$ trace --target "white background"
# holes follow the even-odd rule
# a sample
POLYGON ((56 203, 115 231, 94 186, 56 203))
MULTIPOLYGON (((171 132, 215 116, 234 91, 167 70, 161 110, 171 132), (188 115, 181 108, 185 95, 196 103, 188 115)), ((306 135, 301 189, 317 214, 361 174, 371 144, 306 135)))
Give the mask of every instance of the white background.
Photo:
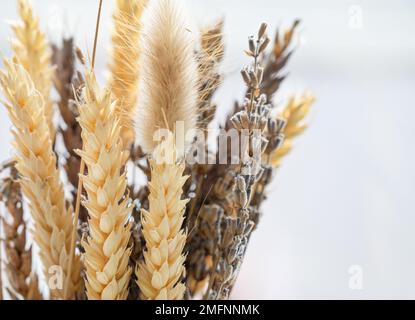
MULTIPOLYGON (((290 74, 276 99, 279 104, 291 93, 299 93, 310 88, 318 98, 309 120, 310 127, 296 143, 292 154, 286 158, 269 192, 269 199, 264 207, 264 217, 252 238, 233 298, 261 298, 270 299, 289 298, 415 298, 415 212, 414 207, 415 175, 414 128, 415 107, 414 103, 415 75, 415 5, 414 1, 276 0, 198 0, 188 2, 190 10, 200 26, 222 16, 226 19, 227 54, 223 69, 227 78, 217 97, 222 116, 242 94, 244 88, 238 71, 247 61, 242 52, 246 45, 247 36, 254 33, 262 21, 267 22, 272 32, 278 26, 287 26, 297 17, 303 20, 297 50, 288 67, 290 74), (363 290, 349 289, 349 267, 357 264, 363 269, 363 290), (351 18, 356 7, 362 11, 362 28, 354 29, 351 18)), ((34 6, 42 21, 42 25, 51 39, 57 40, 63 35, 75 34, 78 45, 83 49, 92 47, 97 0, 34 0, 34 6)), ((108 59, 112 1, 105 0, 97 64, 100 78, 105 79, 105 69, 108 59)), ((4 108, 0 108, 0 161, 11 155, 9 124, 4 108)), ((17 18, 13 1, 0 1, 0 19, 4 21, 17 18)), ((0 48, 3 55, 9 55, 8 40, 11 34, 7 23, 0 25, 0 48)))

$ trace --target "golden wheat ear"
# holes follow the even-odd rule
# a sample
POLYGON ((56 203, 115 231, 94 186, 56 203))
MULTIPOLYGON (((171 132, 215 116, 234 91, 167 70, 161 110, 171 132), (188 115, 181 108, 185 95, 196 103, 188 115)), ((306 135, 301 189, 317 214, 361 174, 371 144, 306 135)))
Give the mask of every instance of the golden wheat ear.
POLYGON ((52 53, 45 34, 41 31, 38 17, 36 17, 28 0, 18 0, 18 10, 20 21, 12 22, 12 29, 16 38, 11 40, 11 46, 17 62, 22 65, 29 74, 37 90, 42 94, 44 101, 44 112, 52 140, 54 140, 56 130, 53 123, 54 104, 50 96, 53 84, 53 79, 54 69, 51 64, 52 53))
POLYGON ((282 160, 292 149, 292 141, 306 130, 307 126, 304 122, 304 120, 308 114, 311 107, 315 101, 315 97, 310 93, 304 93, 303 95, 296 97, 295 96, 291 97, 279 116, 287 121, 283 132, 285 137, 283 144, 271 155, 271 163, 274 168, 280 166, 282 160))
POLYGON ((14 138, 13 144, 16 152, 16 167, 20 175, 19 180, 23 193, 29 201, 29 205, 34 224, 32 232, 35 240, 40 249, 40 255, 44 268, 44 272, 50 288, 52 298, 63 298, 63 290, 52 278, 51 274, 58 273, 64 276, 62 283, 68 283, 68 296, 73 299, 80 286, 80 264, 78 255, 74 260, 71 274, 66 282, 68 275, 69 254, 71 246, 71 237, 73 226, 72 210, 65 207, 64 191, 56 164, 56 157, 53 152, 51 139, 43 111, 43 98, 34 85, 29 75, 22 66, 5 60, 5 71, 0 72, 0 84, 7 102, 5 104, 14 127, 12 131, 14 138))
POLYGON ((89 235, 82 243, 85 250, 84 259, 86 270, 86 287, 88 299, 93 300, 126 300, 128 293, 128 286, 132 270, 128 263, 131 250, 128 246, 130 237, 131 223, 128 222, 132 208, 129 197, 126 193, 127 189, 126 173, 121 173, 125 162, 122 140, 120 136, 121 127, 118 119, 115 115, 115 104, 112 100, 111 93, 108 89, 100 89, 92 72, 87 72, 83 98, 85 102, 79 106, 79 120, 82 130, 83 150, 77 151, 87 166, 87 174, 80 176, 87 194, 87 198, 82 204, 87 208, 89 216, 89 235))
MULTIPOLYGON (((197 110, 195 106, 198 99, 198 75, 194 52, 194 35, 191 31, 191 24, 181 1, 177 0, 156 0, 150 2, 146 11, 145 23, 142 31, 140 68, 141 72, 138 101, 140 106, 137 113, 135 126, 138 140, 144 151, 149 154, 153 151, 157 144, 153 137, 156 131, 163 128, 175 131, 177 121, 183 125, 184 133, 188 133, 184 146, 178 145, 181 149, 186 149, 193 140, 191 130, 195 128, 197 119, 197 110)), ((184 150, 178 150, 183 154, 184 150)))
POLYGON ((115 114, 120 118, 121 134, 125 148, 128 149, 133 142, 135 137, 133 121, 137 103, 137 95, 139 75, 139 55, 140 57, 139 43, 141 27, 141 17, 148 0, 116 0, 115 9, 113 16, 113 22, 114 26, 112 40, 112 61, 109 68, 111 73, 109 84, 114 97, 118 101, 115 114))

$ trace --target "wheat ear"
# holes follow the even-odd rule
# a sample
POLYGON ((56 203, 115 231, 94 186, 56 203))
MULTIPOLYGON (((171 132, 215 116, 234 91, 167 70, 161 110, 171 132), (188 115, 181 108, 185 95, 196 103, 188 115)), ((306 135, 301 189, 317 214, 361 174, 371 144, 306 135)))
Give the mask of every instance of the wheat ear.
POLYGON ((149 211, 142 210, 142 219, 143 233, 147 249, 144 253, 144 261, 136 268, 137 283, 140 287, 142 299, 161 300, 179 300, 183 298, 185 286, 180 280, 185 272, 184 264, 185 258, 183 251, 187 235, 182 228, 187 200, 181 200, 183 186, 188 177, 183 175, 185 166, 183 161, 177 165, 173 135, 171 133, 167 139, 156 148, 150 161, 151 171, 151 180, 149 184, 150 193, 149 198, 149 211), (174 161, 163 161, 164 156, 174 161))
POLYGON ((288 102, 279 116, 286 121, 285 129, 283 131, 285 138, 283 143, 271 156, 271 163, 274 168, 280 166, 282 158, 283 158, 291 151, 292 147, 292 142, 294 138, 295 138, 306 130, 307 126, 304 122, 305 118, 309 112, 311 106, 315 101, 314 96, 309 93, 305 93, 301 96, 297 97, 291 97, 288 102))
MULTIPOLYGON (((56 157, 52 150, 52 143, 43 112, 43 100, 41 94, 36 90, 30 77, 23 67, 6 60, 5 65, 6 71, 0 72, 0 81, 4 96, 8 100, 5 104, 14 127, 12 131, 14 138, 14 146, 16 150, 16 167, 21 177, 19 181, 23 192, 29 201, 31 212, 34 222, 33 236, 40 249, 40 256, 43 263, 46 279, 50 277, 49 271, 53 272, 53 267, 59 266, 65 281, 67 276, 69 252, 71 245, 71 236, 73 227, 72 220, 72 209, 65 208, 65 200, 63 186, 60 181, 59 172, 56 166, 56 157)), ((69 298, 73 298, 80 285, 80 271, 79 256, 74 259, 68 287, 69 298)), ((57 288, 51 288, 51 297, 56 298, 61 298, 64 291, 57 288)))
MULTIPOLYGON (((153 139, 154 133, 161 128, 166 128, 173 131, 177 121, 183 122, 184 133, 189 133, 191 129, 195 128, 197 119, 196 105, 198 97, 197 87, 198 83, 198 75, 194 52, 194 41, 186 11, 179 0, 156 0, 150 2, 147 11, 147 15, 143 29, 143 37, 140 43, 142 47, 140 66, 141 74, 138 99, 140 107, 137 113, 136 129, 140 144, 146 153, 151 154, 157 144, 153 139)), ((193 136, 186 134, 185 148, 193 141, 193 136)), ((177 148, 184 149, 178 143, 177 148)), ((177 150, 182 154, 185 150, 177 150)))
POLYGON ((111 72, 111 76, 109 84, 114 97, 117 101, 116 114, 121 120, 121 134, 125 148, 128 148, 134 142, 134 132, 133 119, 137 102, 137 96, 139 73, 139 42, 141 26, 141 17, 147 0, 117 0, 113 19, 114 29, 112 39, 112 61, 109 67, 111 72))
POLYGON ((127 184, 125 172, 120 174, 125 163, 125 156, 120 135, 120 126, 119 121, 115 115, 115 104, 112 100, 110 91, 106 89, 100 89, 92 72, 87 72, 84 93, 84 103, 79 106, 79 120, 82 130, 83 150, 77 151, 87 166, 87 175, 81 175, 82 182, 87 193, 87 198, 83 203, 89 214, 89 235, 82 243, 85 250, 84 259, 86 270, 86 285, 88 300, 125 300, 128 294, 128 285, 132 271, 128 264, 131 248, 128 247, 131 225, 128 221, 133 207, 129 204, 129 196, 125 195, 127 184))
POLYGON ((225 47, 224 45, 223 32, 223 20, 219 20, 213 25, 203 28, 200 33, 200 49, 197 55, 198 61, 199 83, 199 99, 198 114, 199 112, 198 124, 200 128, 206 130, 210 122, 212 121, 216 111, 216 105, 212 101, 213 96, 220 84, 222 79, 222 76, 219 69, 221 61, 223 60, 225 47))
POLYGON ((5 268, 9 284, 7 291, 13 300, 42 300, 42 296, 39 290, 38 279, 37 275, 32 270, 32 246, 27 246, 27 232, 26 223, 24 219, 23 198, 18 180, 18 174, 13 162, 9 162, 0 169, 2 171, 8 167, 10 172, 0 182, 0 199, 4 204, 5 208, 9 215, 10 220, 3 216, 0 218, 3 223, 5 250, 5 254, 7 261, 5 268))
POLYGON ((32 8, 27 0, 19 0, 18 5, 18 11, 21 20, 11 24, 14 32, 15 36, 11 43, 14 54, 17 60, 26 70, 29 74, 36 88, 42 95, 44 99, 44 111, 51 137, 54 141, 55 131, 53 123, 53 110, 54 104, 50 97, 51 90, 53 85, 53 79, 54 69, 51 65, 51 59, 52 53, 45 35, 41 30, 39 24, 39 19, 34 14, 32 8))

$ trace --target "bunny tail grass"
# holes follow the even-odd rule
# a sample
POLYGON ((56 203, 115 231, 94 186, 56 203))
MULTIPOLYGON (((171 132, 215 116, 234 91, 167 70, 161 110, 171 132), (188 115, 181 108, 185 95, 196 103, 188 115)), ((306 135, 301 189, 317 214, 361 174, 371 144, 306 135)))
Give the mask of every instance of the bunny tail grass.
POLYGON ((140 106, 137 114, 135 126, 139 143, 145 152, 151 154, 157 144, 152 137, 158 129, 167 129, 174 132, 177 123, 183 126, 186 137, 184 144, 177 145, 180 156, 193 140, 190 130, 195 129, 197 120, 198 82, 198 72, 194 49, 193 33, 188 29, 191 27, 180 0, 153 0, 149 5, 143 31, 140 67, 141 67, 141 74, 138 99, 140 106))
POLYGON ((92 72, 87 72, 84 93, 84 103, 79 106, 80 115, 79 120, 82 130, 83 150, 77 151, 84 161, 87 167, 87 174, 81 177, 88 198, 83 202, 89 213, 89 236, 81 242, 85 250, 84 259, 86 270, 86 279, 85 283, 88 299, 93 300, 126 300, 128 293, 128 286, 132 270, 128 265, 131 250, 128 246, 130 235, 131 225, 128 221, 131 213, 132 207, 129 202, 129 196, 125 195, 127 184, 125 173, 120 174, 125 163, 125 156, 121 137, 119 120, 115 115, 115 104, 111 99, 111 93, 108 89, 100 90, 92 72))
MULTIPOLYGON (((63 292, 58 283, 54 282, 53 275, 58 272, 64 277, 62 283, 66 283, 72 230, 73 226, 72 210, 65 207, 65 200, 63 188, 56 165, 56 158, 52 150, 52 143, 43 112, 43 100, 41 94, 36 90, 30 77, 23 67, 6 60, 4 61, 6 71, 0 72, 0 81, 4 96, 8 100, 5 104, 10 118, 14 126, 12 132, 14 136, 14 146, 17 153, 15 159, 17 163, 16 167, 20 175, 20 182, 23 193, 28 198, 34 225, 32 232, 35 240, 40 249, 40 255, 44 268, 44 272, 50 288, 52 298, 62 298, 63 292)), ((70 298, 74 298, 80 286, 80 268, 79 257, 75 257, 69 281, 68 293, 70 298)))
POLYGON ((271 163, 273 167, 279 167, 283 158, 292 150, 292 142, 294 138, 295 138, 306 130, 307 126, 303 121, 309 112, 311 105, 316 101, 313 95, 309 93, 305 93, 301 96, 297 97, 291 97, 281 113, 280 117, 287 121, 284 130, 285 139, 281 147, 276 150, 271 156, 271 163))
POLYGON ((38 17, 35 16, 32 8, 27 0, 18 0, 18 11, 21 21, 13 22, 12 26, 15 36, 11 43, 14 54, 19 64, 23 66, 29 74, 37 90, 42 94, 44 101, 44 112, 52 140, 54 140, 56 130, 53 123, 54 104, 50 97, 51 90, 53 85, 53 79, 54 69, 51 64, 52 53, 45 35, 40 29, 38 17))
POLYGON ((184 264, 185 258, 183 251, 187 235, 182 228, 185 209, 188 200, 181 200, 183 186, 188 177, 183 175, 185 166, 183 161, 177 165, 176 160, 176 153, 172 133, 157 147, 150 162, 151 168, 151 180, 149 184, 150 193, 149 198, 149 211, 142 210, 142 219, 143 233, 146 243, 146 250, 144 254, 144 260, 136 269, 137 283, 140 288, 142 299, 161 300, 182 300, 186 286, 180 281, 185 272, 184 264), (165 155, 168 159, 162 159, 165 155))
POLYGON ((113 17, 114 29, 112 39, 112 61, 110 65, 111 76, 109 84, 115 99, 118 101, 116 109, 116 115, 120 118, 121 134, 125 148, 128 148, 134 141, 134 129, 133 121, 137 100, 137 96, 139 73, 139 44, 141 25, 141 17, 145 7, 147 0, 117 0, 115 11, 113 17))

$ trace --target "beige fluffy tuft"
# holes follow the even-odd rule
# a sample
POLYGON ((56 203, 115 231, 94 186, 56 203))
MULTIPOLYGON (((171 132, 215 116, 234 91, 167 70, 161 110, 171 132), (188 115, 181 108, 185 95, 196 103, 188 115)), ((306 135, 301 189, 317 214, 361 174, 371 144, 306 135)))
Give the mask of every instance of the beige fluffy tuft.
POLYGON ((194 35, 191 30, 191 26, 185 10, 179 0, 155 0, 150 2, 143 30, 143 36, 140 43, 142 47, 140 64, 141 80, 139 87, 139 106, 135 124, 138 141, 146 153, 152 153, 157 143, 153 138, 155 132, 159 129, 168 129, 172 131, 176 131, 176 121, 182 121, 184 129, 184 133, 188 133, 184 145, 186 149, 193 139, 190 133, 196 126, 197 119, 198 83, 198 71, 194 51, 194 35))
POLYGON ((110 87, 115 99, 118 101, 116 109, 116 115, 120 118, 121 130, 124 145, 127 149, 134 140, 134 130, 133 119, 135 115, 137 100, 139 73, 139 57, 140 51, 138 46, 139 42, 141 26, 141 17, 148 0, 117 0, 113 18, 114 27, 112 39, 112 61, 110 65, 111 77, 109 83, 110 87))

